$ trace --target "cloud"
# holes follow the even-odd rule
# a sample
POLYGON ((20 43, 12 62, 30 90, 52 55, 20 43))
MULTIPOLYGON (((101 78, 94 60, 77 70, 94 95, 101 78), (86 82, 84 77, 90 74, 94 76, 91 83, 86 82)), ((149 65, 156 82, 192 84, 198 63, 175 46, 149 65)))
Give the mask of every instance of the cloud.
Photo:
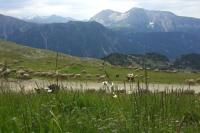
POLYGON ((54 14, 69 17, 73 17, 77 19, 87 19, 91 17, 102 10, 106 9, 110 9, 122 12, 124 12, 128 10, 133 7, 140 7, 148 9, 157 10, 162 10, 171 11, 179 15, 184 15, 189 16, 196 17, 200 18, 200 7, 197 5, 200 5, 200 1, 198 0, 169 0, 165 1, 161 0, 58 0, 4 0, 0 0, 0 13, 6 14, 7 15, 16 16, 20 17, 25 16, 40 15, 45 16, 54 14))

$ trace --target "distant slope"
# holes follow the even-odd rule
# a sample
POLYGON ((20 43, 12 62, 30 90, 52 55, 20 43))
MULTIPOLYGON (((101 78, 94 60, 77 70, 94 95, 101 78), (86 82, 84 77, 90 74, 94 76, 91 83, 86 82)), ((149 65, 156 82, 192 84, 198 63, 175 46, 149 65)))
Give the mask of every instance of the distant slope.
POLYGON ((187 54, 189 55, 184 55, 177 59, 174 64, 176 67, 184 69, 189 69, 200 70, 200 54, 187 54))
POLYGON ((41 17, 43 16, 37 16, 30 18, 23 18, 24 21, 35 23, 43 24, 58 23, 66 23, 70 21, 75 21, 75 19, 68 17, 63 17, 55 15, 50 15, 52 16, 47 16, 41 17))
POLYGON ((129 54, 134 53, 138 54, 151 53, 160 53, 166 56, 171 59, 174 59, 180 57, 181 55, 193 53, 200 53, 200 37, 196 34, 187 33, 181 32, 152 32, 142 33, 126 32, 120 31, 119 33, 120 39, 118 40, 122 41, 119 43, 124 45, 123 53, 127 53, 129 54))
POLYGON ((145 55, 130 54, 128 55, 116 53, 112 54, 111 54, 103 58, 102 59, 108 62, 113 65, 123 66, 128 67, 128 66, 137 67, 143 67, 145 63, 148 66, 146 67, 154 68, 158 68, 162 69, 171 67, 169 66, 170 62, 169 59, 165 56, 160 54, 154 53, 148 53, 145 55))

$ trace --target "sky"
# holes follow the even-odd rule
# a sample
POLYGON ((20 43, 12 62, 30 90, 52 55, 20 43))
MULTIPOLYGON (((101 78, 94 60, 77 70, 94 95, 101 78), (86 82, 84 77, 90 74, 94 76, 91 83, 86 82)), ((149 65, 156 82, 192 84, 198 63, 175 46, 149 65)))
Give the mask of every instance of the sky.
POLYGON ((134 7, 138 7, 147 9, 152 10, 157 10, 170 11, 180 16, 186 16, 200 18, 200 0, 0 0, 0 14, 2 14, 17 17, 30 17, 38 15, 41 16, 58 15, 66 17, 71 17, 79 20, 88 19, 90 18, 99 12, 106 9, 109 9, 122 12, 128 11, 130 9, 134 7))

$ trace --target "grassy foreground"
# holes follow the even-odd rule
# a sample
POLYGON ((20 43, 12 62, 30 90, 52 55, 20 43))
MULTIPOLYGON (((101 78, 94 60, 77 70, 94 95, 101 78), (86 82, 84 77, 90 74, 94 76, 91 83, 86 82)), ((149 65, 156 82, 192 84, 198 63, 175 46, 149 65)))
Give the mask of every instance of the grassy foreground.
POLYGON ((28 94, 9 92, 4 93, 0 93, 0 132, 13 132, 17 133, 28 132, 50 132, 48 133, 56 132, 81 132, 90 133, 94 132, 111 133, 111 132, 118 133, 136 132, 140 133, 145 132, 153 133, 160 132, 170 133, 175 132, 194 133, 200 131, 200 96, 192 93, 175 92, 171 93, 136 93, 129 95, 122 94, 114 98, 112 94, 106 94, 102 92, 60 92, 56 94, 49 94, 45 93, 41 94, 32 93, 28 94))

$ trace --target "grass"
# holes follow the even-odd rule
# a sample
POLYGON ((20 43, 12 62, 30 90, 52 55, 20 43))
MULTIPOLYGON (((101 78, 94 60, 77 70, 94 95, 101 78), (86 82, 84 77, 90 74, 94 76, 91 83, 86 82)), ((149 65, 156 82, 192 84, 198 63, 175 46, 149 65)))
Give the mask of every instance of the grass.
MULTIPOLYGON (((64 133, 65 132, 84 132, 88 133, 92 132, 115 133, 120 132, 124 133, 131 132, 142 133, 140 132, 157 133, 163 132, 167 133, 176 132, 192 133, 199 132, 200 128, 200 95, 189 91, 166 92, 158 93, 143 92, 139 93, 135 92, 131 95, 123 94, 119 94, 114 99, 113 94, 108 94, 101 91, 96 92, 92 91, 80 92, 82 91, 65 91, 63 90, 55 94, 43 93, 23 92, 25 91, 17 92, 9 91, 10 88, 2 85, 0 85, 0 133, 9 132, 21 133, 22 132, 51 132, 49 133, 58 132, 64 133)), ((55 63, 56 53, 44 50, 34 49, 17 45, 9 42, 0 41, 0 62, 2 63, 7 62, 10 69, 32 69, 36 71, 55 71, 55 63)), ((59 54, 59 63, 58 65, 60 73, 80 73, 84 70, 88 73, 94 75, 92 80, 96 80, 94 77, 97 74, 104 74, 102 63, 102 61, 93 59, 80 58, 59 54)), ((200 73, 173 73, 148 71, 149 78, 149 82, 164 83, 183 83, 185 79, 192 78, 196 79, 200 77, 200 73)), ((123 81, 128 73, 133 73, 140 75, 144 73, 143 71, 136 71, 132 68, 124 68, 116 67, 106 64, 105 69, 112 80, 119 81, 123 81), (119 78, 115 77, 119 74, 119 78)))
POLYGON ((107 133, 114 132, 114 133, 119 132, 124 133, 131 132, 142 133, 140 132, 158 133, 163 132, 168 133, 177 132, 192 133, 199 132, 200 128, 200 96, 192 93, 181 92, 165 93, 167 92, 159 93, 134 93, 131 95, 119 94, 117 98, 113 98, 113 94, 108 94, 101 92, 80 92, 62 91, 56 94, 40 93, 42 94, 31 93, 25 94, 12 92, 0 93, 0 132, 14 132, 18 133, 25 132, 83 132, 87 133, 90 132, 103 132, 107 133))
MULTIPOLYGON (((36 49, 18 45, 14 43, 5 41, 0 41, 0 64, 4 64, 5 61, 8 64, 9 68, 14 69, 20 70, 21 69, 31 69, 35 71, 55 71, 56 54, 55 52, 44 50, 36 49)), ((58 61, 58 69, 60 73, 67 73, 82 74, 82 79, 79 80, 85 80, 84 75, 82 72, 84 69, 87 73, 92 75, 92 79, 91 80, 95 81, 97 80, 95 75, 98 74, 102 75, 105 74, 104 68, 102 64, 103 64, 103 61, 101 60, 86 58, 80 58, 67 55, 63 54, 59 54, 58 61)), ((171 84, 184 83, 186 79, 195 79, 200 78, 200 73, 183 73, 185 72, 174 73, 160 72, 148 71, 149 78, 150 76, 149 82, 154 83, 164 83, 171 84)), ((139 75, 144 74, 144 71, 137 71, 136 73, 134 68, 124 68, 108 65, 110 64, 105 64, 105 69, 110 76, 111 80, 123 82, 126 78, 127 73, 133 73, 139 75), (120 75, 117 79, 116 75, 120 75)))

